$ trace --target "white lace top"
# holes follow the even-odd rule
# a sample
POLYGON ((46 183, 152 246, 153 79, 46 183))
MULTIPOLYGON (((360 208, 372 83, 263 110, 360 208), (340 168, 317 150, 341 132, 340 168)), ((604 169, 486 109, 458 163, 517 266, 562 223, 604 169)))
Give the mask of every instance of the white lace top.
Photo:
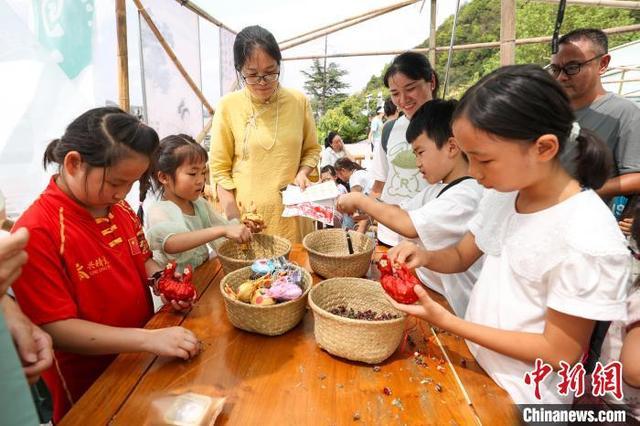
MULTIPOLYGON (((501 193, 492 190, 487 192, 480 204, 478 215, 468 224, 477 245, 485 254, 485 262, 479 278, 473 289, 466 315, 467 320, 499 329, 535 333, 542 333, 545 326, 545 316, 547 307, 569 315, 596 320, 624 320, 626 315, 625 302, 629 271, 629 254, 625 240, 612 214, 594 191, 587 190, 549 208, 530 214, 518 214, 515 209, 517 192, 501 193)), ((533 370, 533 365, 507 357, 470 342, 466 342, 478 362, 497 383, 508 391, 515 403, 570 403, 573 395, 559 396, 556 386, 561 379, 553 372, 540 386, 542 400, 535 399, 533 385, 524 384, 523 375, 533 370)))

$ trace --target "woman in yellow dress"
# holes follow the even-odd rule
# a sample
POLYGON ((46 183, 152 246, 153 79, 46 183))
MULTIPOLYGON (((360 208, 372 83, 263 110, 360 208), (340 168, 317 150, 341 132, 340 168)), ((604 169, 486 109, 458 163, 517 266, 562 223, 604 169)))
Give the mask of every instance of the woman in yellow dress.
POLYGON ((216 108, 211 133, 211 175, 216 187, 220 204, 229 220, 241 217, 240 207, 255 206, 255 210, 264 220, 267 233, 284 237, 293 242, 301 242, 302 238, 314 228, 311 220, 298 217, 282 218, 283 205, 280 190, 292 182, 304 189, 310 184, 309 175, 318 163, 321 148, 317 142, 316 129, 310 105, 303 93, 279 86, 281 53, 276 40, 270 32, 258 26, 252 26, 243 29, 236 37, 234 44, 234 65, 245 87, 223 97, 216 108))

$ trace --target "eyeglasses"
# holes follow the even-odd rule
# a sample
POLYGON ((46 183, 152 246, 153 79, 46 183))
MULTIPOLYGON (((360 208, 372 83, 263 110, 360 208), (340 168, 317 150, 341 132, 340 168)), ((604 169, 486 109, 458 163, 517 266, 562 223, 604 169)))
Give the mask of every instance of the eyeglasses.
POLYGON ((241 73, 242 78, 246 84, 250 85, 254 85, 258 84, 263 81, 267 84, 272 83, 278 81, 280 73, 280 72, 263 75, 246 76, 241 73))
POLYGON ((562 67, 554 64, 550 64, 548 68, 550 74, 557 78, 562 71, 568 76, 576 75, 581 71, 581 67, 586 64, 590 62, 600 58, 606 54, 600 54, 586 61, 579 63, 571 63, 562 67))

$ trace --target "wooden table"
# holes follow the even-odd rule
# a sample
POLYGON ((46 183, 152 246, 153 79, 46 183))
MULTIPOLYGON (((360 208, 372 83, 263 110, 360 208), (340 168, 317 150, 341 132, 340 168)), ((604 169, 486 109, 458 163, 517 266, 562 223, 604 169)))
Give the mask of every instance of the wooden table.
MULTIPOLYGON (((153 398, 163 393, 196 386, 207 386, 228 399, 216 425, 337 425, 358 423, 370 425, 477 424, 519 424, 519 414, 507 394, 492 381, 473 360, 463 339, 446 333, 438 333, 442 348, 429 334, 429 326, 415 327, 409 333, 415 345, 406 344, 376 369, 369 365, 337 358, 318 348, 313 337, 313 316, 309 310, 302 323, 283 336, 269 337, 248 333, 234 328, 227 319, 219 287, 223 275, 218 260, 212 260, 199 268, 194 275, 200 299, 188 315, 162 311, 155 315, 145 327, 152 329, 180 324, 193 331, 203 342, 203 353, 189 362, 141 353, 120 355, 65 417, 61 425, 91 425, 98 424, 144 425, 153 398), (425 367, 417 364, 414 355, 416 350, 428 353, 425 367), (451 367, 458 373, 461 383, 457 382, 451 367), (446 362, 442 349, 448 354, 451 364, 446 362), (392 391, 390 396, 383 392, 385 387, 392 391)), ((310 270, 307 256, 301 246, 295 245, 290 258, 310 270)), ((433 297, 445 305, 444 299, 433 293, 433 297)), ((314 284, 321 280, 314 275, 314 284)))

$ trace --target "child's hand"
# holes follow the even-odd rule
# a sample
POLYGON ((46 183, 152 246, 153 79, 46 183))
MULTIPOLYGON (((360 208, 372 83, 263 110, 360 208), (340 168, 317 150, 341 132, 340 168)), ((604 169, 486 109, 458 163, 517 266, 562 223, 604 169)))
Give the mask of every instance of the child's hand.
POLYGON ((452 314, 442 306, 436 302, 430 297, 425 289, 420 285, 415 285, 414 290, 419 299, 417 303, 412 305, 402 304, 398 303, 385 293, 385 296, 390 303, 397 309, 408 314, 418 317, 438 327, 444 328, 445 323, 446 325, 447 317, 452 314))
POLYGON ((408 241, 404 241, 389 250, 388 255, 389 260, 393 263, 405 264, 410 269, 414 269, 426 265, 427 261, 428 251, 421 248, 414 243, 408 241))
POLYGON ((232 224, 226 226, 225 231, 225 237, 233 240, 239 243, 245 243, 251 241, 252 236, 251 235, 251 230, 244 224, 232 224))
POLYGON ((190 300, 189 301, 167 300, 164 295, 160 294, 161 300, 164 305, 170 304, 175 311, 180 312, 185 312, 190 310, 194 306, 195 302, 197 296, 190 300))
POLYGON ((252 234, 253 233, 259 233, 263 231, 266 227, 263 221, 259 221, 247 219, 245 219, 242 221, 245 226, 248 227, 252 234))
POLYGON ((359 206, 358 200, 363 195, 360 193, 347 193, 339 196, 337 200, 336 207, 339 212, 346 214, 352 215, 358 210, 359 206))
POLYGON ((627 236, 631 235, 631 233, 633 222, 633 218, 626 218, 618 222, 619 227, 625 236, 627 236))
POLYGON ((152 330, 145 330, 148 334, 144 346, 145 350, 160 356, 169 356, 181 358, 187 360, 196 356, 200 350, 200 343, 194 333, 185 328, 176 326, 167 328, 152 330))

